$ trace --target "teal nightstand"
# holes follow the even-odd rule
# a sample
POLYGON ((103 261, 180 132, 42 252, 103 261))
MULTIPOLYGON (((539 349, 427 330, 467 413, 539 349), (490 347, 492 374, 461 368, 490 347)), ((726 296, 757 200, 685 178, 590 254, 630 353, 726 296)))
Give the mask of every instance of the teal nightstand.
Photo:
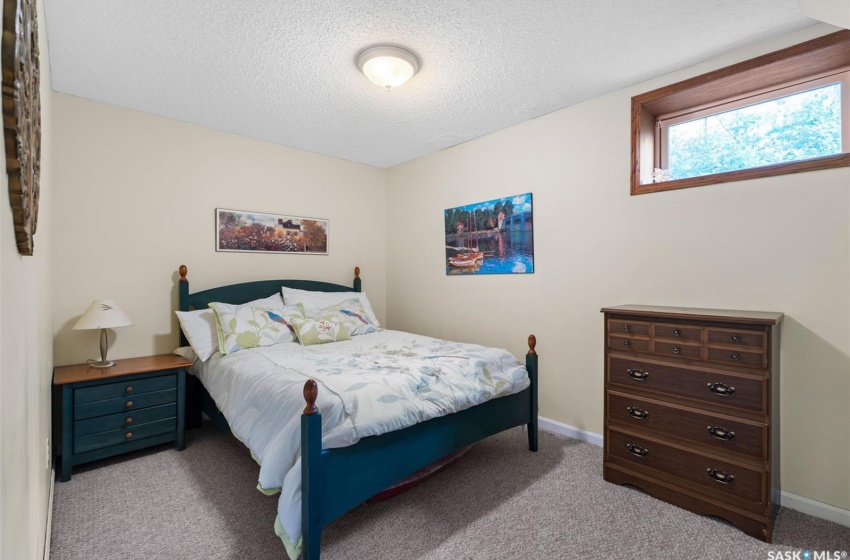
POLYGON ((90 368, 87 364, 58 367, 54 370, 54 385, 61 388, 61 481, 70 481, 72 466, 159 444, 174 441, 180 451, 185 447, 185 405, 186 369, 192 362, 175 355, 155 356, 118 360, 115 366, 105 369, 90 368))

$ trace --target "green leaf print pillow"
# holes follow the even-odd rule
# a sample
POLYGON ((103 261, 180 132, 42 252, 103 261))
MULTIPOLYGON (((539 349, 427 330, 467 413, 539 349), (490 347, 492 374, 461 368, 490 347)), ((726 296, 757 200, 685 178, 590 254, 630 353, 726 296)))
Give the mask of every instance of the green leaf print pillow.
POLYGON ((297 318, 293 318, 292 323, 299 342, 304 346, 348 340, 350 340, 351 336, 345 326, 345 316, 339 313, 330 313, 325 315, 297 318))
POLYGON ((350 336, 355 336, 369 333, 381 330, 379 326, 371 322, 367 313, 359 298, 350 298, 338 304, 319 310, 317 314, 322 316, 332 314, 338 314, 350 336))
POLYGON ((219 352, 223 355, 250 348, 267 346, 296 340, 291 321, 295 318, 303 318, 303 310, 296 306, 282 307, 246 304, 236 305, 214 302, 209 304, 216 316, 219 347, 219 352))

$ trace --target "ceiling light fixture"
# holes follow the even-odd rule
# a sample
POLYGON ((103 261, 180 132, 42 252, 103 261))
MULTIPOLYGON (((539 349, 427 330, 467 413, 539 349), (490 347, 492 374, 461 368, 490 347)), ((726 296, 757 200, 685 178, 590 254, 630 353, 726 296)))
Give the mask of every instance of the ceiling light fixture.
POLYGON ((358 68, 374 83, 384 88, 388 91, 392 88, 400 86, 409 80, 420 69, 420 62, 417 56, 409 50, 400 47, 389 45, 377 45, 366 49, 359 53, 356 60, 358 68))

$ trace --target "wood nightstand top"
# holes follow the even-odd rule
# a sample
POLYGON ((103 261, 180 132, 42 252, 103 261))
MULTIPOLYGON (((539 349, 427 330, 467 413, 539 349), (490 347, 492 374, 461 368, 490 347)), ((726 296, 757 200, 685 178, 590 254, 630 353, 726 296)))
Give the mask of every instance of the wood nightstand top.
POLYGON ((116 364, 109 368, 100 369, 91 367, 87 364, 81 364, 57 367, 54 370, 53 384, 58 385, 70 383, 107 379, 127 375, 144 373, 175 368, 188 367, 192 365, 191 361, 173 354, 160 355, 116 360, 116 364))

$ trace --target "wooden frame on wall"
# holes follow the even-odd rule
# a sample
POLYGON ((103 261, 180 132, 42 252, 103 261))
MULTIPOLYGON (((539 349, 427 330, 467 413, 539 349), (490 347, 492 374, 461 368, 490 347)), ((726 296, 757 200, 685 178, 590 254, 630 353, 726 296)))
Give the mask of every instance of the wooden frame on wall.
POLYGON ((16 240, 19 254, 29 256, 33 254, 34 247, 33 238, 36 231, 40 189, 40 156, 41 134, 40 103, 40 76, 36 0, 3 0, 2 76, 2 90, 5 150, 9 192, 16 240))
POLYGON ((850 166, 850 153, 843 153, 814 159, 804 160, 656 183, 651 178, 657 151, 655 128, 658 116, 721 101, 819 74, 850 68, 850 30, 844 30, 727 67, 633 97, 631 113, 631 195, 641 194, 793 173, 850 166))

